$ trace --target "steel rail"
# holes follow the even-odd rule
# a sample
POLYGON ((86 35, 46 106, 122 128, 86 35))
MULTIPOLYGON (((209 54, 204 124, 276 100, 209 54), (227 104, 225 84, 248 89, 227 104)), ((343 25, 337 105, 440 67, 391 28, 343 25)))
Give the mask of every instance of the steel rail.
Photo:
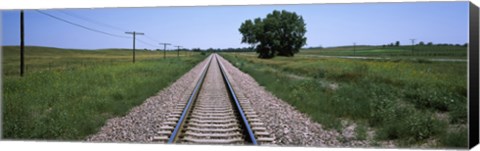
POLYGON ((217 58, 218 65, 223 76, 224 80, 227 85, 228 89, 228 91, 230 94, 236 105, 238 111, 242 119, 243 125, 247 132, 249 139, 252 143, 253 145, 257 145, 257 141, 254 134, 246 117, 245 113, 244 113, 242 108, 232 87, 225 72, 225 70, 222 63, 220 62, 215 53, 215 56, 213 57, 217 58))
POLYGON ((223 64, 220 61, 217 56, 217 54, 213 54, 210 58, 209 62, 203 70, 199 80, 198 80, 194 89, 184 109, 183 110, 181 115, 171 135, 170 135, 167 143, 170 144, 175 143, 179 138, 182 131, 183 127, 187 120, 187 117, 190 113, 200 92, 207 73, 213 61, 212 61, 214 56, 217 60, 217 64, 219 68, 228 93, 230 97, 230 101, 234 101, 235 105, 233 105, 235 111, 236 109, 241 118, 240 123, 241 121, 241 126, 245 130, 243 135, 246 135, 244 139, 248 142, 250 142, 254 145, 258 145, 257 141, 254 134, 249 122, 247 119, 246 115, 243 110, 235 92, 232 87, 223 64))
POLYGON ((200 78, 195 87, 193 92, 192 93, 184 110, 183 110, 180 118, 174 129, 174 130, 170 136, 168 142, 168 144, 170 144, 174 143, 177 139, 178 135, 176 135, 180 132, 183 125, 185 123, 185 119, 192 106, 193 103, 196 99, 199 93, 199 91, 202 85, 205 78, 205 76, 209 68, 213 58, 213 56, 211 56, 209 61, 207 65, 203 71, 200 78))

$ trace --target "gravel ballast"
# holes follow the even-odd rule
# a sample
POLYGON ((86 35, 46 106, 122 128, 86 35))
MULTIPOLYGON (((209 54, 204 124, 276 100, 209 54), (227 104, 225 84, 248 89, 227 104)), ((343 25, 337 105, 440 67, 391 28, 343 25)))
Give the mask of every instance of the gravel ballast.
POLYGON ((188 88, 190 91, 193 89, 195 82, 209 58, 207 58, 189 71, 168 87, 162 90, 154 96, 150 97, 142 104, 130 110, 128 114, 122 117, 117 117, 107 120, 106 124, 102 127, 98 133, 87 137, 85 141, 102 142, 138 142, 142 143, 151 142, 152 137, 155 136, 161 123, 166 120, 166 116, 171 112, 176 104, 184 93, 189 93, 188 88))
MULTIPOLYGON (((334 130, 326 130, 322 128, 322 125, 313 121, 306 115, 296 110, 295 108, 284 101, 276 97, 261 86, 250 76, 237 68, 220 56, 218 56, 227 71, 230 80, 236 92, 239 93, 250 101, 251 105, 274 139, 274 144, 282 146, 306 146, 329 147, 369 147, 370 142, 366 140, 360 141, 352 138, 355 126, 348 126, 340 133, 334 130)), ((154 96, 150 97, 142 104, 134 108, 126 115, 122 117, 116 117, 108 120, 98 133, 87 137, 86 140, 96 142, 128 142, 145 143, 152 142, 152 137, 155 136, 162 122, 166 120, 168 113, 172 111, 182 95, 191 91, 203 68, 209 58, 207 58, 168 87, 162 90, 154 96)))
POLYGON ((275 139, 276 145, 295 146, 307 146, 330 147, 365 147, 370 145, 367 141, 362 141, 352 140, 351 136, 353 132, 352 128, 350 127, 341 134, 334 130, 324 130, 321 125, 313 121, 306 115, 298 111, 293 107, 284 101, 276 97, 261 86, 249 75, 241 71, 223 58, 219 57, 226 69, 233 82, 234 88, 241 93, 248 99, 259 116, 262 118, 268 129, 275 139), (337 139, 345 139, 345 135, 349 141, 340 141, 337 139))

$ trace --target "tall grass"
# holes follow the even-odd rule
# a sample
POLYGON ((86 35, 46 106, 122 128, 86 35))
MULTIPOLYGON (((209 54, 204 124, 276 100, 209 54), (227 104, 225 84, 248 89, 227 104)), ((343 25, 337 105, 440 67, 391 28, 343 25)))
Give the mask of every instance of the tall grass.
MULTIPOLYGON (((65 49, 45 47, 33 46, 27 46, 25 49, 25 66, 26 74, 29 74, 33 72, 48 70, 53 71, 73 70, 77 68, 90 67, 100 65, 112 65, 132 62, 132 49, 113 49, 91 50, 87 50, 65 49)), ((4 46, 2 49, 2 55, 3 75, 9 76, 12 75, 19 75, 20 57, 20 52, 19 47, 9 46, 4 46)), ((136 50, 136 62, 153 61, 163 60, 163 51, 152 51, 136 50)), ((200 54, 197 52, 179 52, 180 57, 190 56, 200 54)), ((170 51, 166 53, 166 57, 171 58, 177 58, 177 52, 170 51)))
MULTIPOLYGON (((377 130, 376 139, 385 140, 397 140, 398 144, 407 146, 424 143, 432 139, 441 139, 438 143, 465 144, 461 142, 452 142, 446 141, 447 137, 443 137, 448 129, 449 125, 466 125, 466 78, 466 63, 426 63, 406 61, 395 62, 385 61, 334 59, 318 59, 278 57, 271 59, 259 59, 251 56, 239 55, 224 53, 223 56, 243 71, 248 73, 265 88, 295 107, 302 112, 307 113, 314 120, 328 128, 341 129, 341 120, 347 119, 362 123, 377 130), (446 114, 447 118, 439 118, 438 114, 446 114), (307 78, 292 78, 291 74, 307 78)), ((454 131, 458 135, 467 135, 461 131, 454 131)), ((447 144, 438 146, 453 147, 447 144)))
POLYGON ((392 57, 399 58, 405 57, 412 58, 410 57, 423 58, 447 58, 466 59, 467 55, 467 47, 461 46, 415 46, 413 50, 411 46, 402 46, 394 47, 386 46, 388 47, 374 46, 359 46, 355 47, 355 49, 351 46, 345 46, 343 47, 338 47, 319 49, 305 49, 301 50, 301 55, 307 54, 308 55, 318 55, 341 56, 362 56, 385 57, 392 57))
MULTIPOLYGON (((188 57, 161 59, 153 61, 140 61, 136 63, 103 64, 99 63, 94 66, 80 66, 71 70, 49 70, 39 67, 36 72, 27 73, 25 77, 15 75, 2 76, 3 85, 2 112, 3 117, 2 124, 3 129, 2 133, 4 139, 81 140, 86 136, 94 133, 110 118, 124 115, 133 107, 139 105, 146 99, 169 85, 199 62, 205 58, 205 56, 196 55, 188 57)), ((48 54, 53 57, 63 57, 54 51, 48 54)), ((4 61, 4 67, 9 63, 4 61)))

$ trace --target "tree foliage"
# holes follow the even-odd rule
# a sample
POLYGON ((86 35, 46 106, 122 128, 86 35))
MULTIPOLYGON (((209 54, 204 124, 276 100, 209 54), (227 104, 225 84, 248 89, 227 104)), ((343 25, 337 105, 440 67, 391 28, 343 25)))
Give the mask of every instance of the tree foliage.
POLYGON ((423 41, 420 41, 418 45, 423 46, 425 45, 423 41))
POLYGON ((247 20, 240 25, 239 31, 243 36, 241 42, 250 44, 254 46, 260 58, 271 58, 276 55, 283 56, 294 56, 295 53, 298 53, 300 48, 306 44, 306 39, 305 35, 306 31, 306 25, 302 17, 298 15, 294 12, 290 12, 283 10, 281 11, 275 10, 264 18, 256 18, 252 20, 247 20))

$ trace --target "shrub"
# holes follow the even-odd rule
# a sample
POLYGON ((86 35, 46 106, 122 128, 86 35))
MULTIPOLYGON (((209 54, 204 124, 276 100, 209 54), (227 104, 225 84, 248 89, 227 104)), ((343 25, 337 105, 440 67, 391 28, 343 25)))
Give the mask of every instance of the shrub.
POLYGON ((363 140, 367 139, 367 129, 365 125, 364 124, 361 124, 357 125, 356 129, 355 127, 356 134, 355 138, 358 140, 363 140))
POLYGON ((460 128, 444 133, 440 138, 440 143, 443 144, 441 145, 446 147, 461 148, 467 148, 468 146, 468 129, 466 128, 460 128))
POLYGON ((468 118, 467 109, 467 105, 466 105, 463 103, 454 103, 456 104, 451 104, 449 107, 450 110, 449 115, 449 121, 454 124, 463 124, 467 123, 468 118))
POLYGON ((436 109, 440 111, 447 111, 449 110, 449 106, 453 103, 455 103, 455 100, 462 100, 462 99, 448 91, 440 89, 417 88, 414 88, 410 89, 405 89, 405 98, 409 101, 416 105, 417 108, 426 109, 424 108, 429 108, 436 109))
POLYGON ((425 112, 415 112, 415 113, 407 117, 404 122, 400 128, 402 132, 401 135, 402 138, 406 139, 407 142, 411 143, 416 142, 430 138, 430 137, 438 134, 442 131, 441 130, 445 129, 446 123, 443 122, 434 118, 434 117, 431 113, 425 112))

